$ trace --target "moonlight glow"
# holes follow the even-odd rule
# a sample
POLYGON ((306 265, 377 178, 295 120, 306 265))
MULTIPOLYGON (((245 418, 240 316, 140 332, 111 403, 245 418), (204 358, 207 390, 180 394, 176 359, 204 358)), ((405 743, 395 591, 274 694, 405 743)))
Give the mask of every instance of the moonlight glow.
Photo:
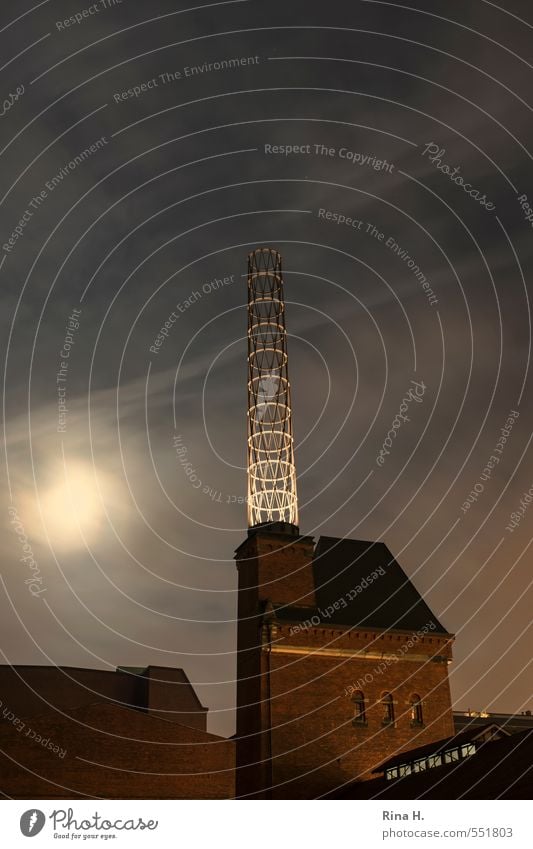
POLYGON ((108 475, 100 473, 88 464, 78 461, 58 465, 47 479, 47 483, 40 491, 40 516, 38 502, 32 498, 31 515, 34 534, 44 542, 48 539, 52 548, 71 549, 81 549, 96 543, 107 522, 106 512, 112 512, 112 506, 116 501, 116 486, 108 475))

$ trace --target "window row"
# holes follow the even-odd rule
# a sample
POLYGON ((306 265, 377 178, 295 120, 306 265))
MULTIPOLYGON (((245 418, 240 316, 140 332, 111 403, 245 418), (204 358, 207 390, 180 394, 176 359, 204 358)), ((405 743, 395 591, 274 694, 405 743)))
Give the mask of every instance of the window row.
POLYGON ((446 764, 457 762, 476 753, 476 747, 474 743, 470 743, 465 745, 436 753, 427 757, 421 758, 386 770, 386 779, 389 780, 402 777, 446 764))
MULTIPOLYGON (((387 725, 394 725, 395 721, 395 712, 394 701, 391 693, 386 692, 381 695, 380 704, 382 713, 382 724, 387 725)), ((354 705, 354 713, 353 724, 366 725, 367 722, 365 697, 363 691, 356 691, 352 698, 354 705)), ((418 694, 413 694, 410 699, 410 717, 412 725, 423 725, 423 715, 422 700, 418 694)))

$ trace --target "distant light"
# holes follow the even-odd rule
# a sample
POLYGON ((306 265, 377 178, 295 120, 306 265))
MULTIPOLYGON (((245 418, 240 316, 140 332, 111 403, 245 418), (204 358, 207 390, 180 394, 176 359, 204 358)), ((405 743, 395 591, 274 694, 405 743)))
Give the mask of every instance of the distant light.
POLYGON ((50 470, 45 483, 38 487, 37 494, 26 494, 21 501, 21 514, 31 536, 44 543, 49 543, 53 549, 73 550, 82 549, 96 541, 107 523, 106 511, 111 509, 111 514, 119 502, 117 486, 109 474, 97 471, 88 463, 81 460, 75 460, 58 464, 50 470))

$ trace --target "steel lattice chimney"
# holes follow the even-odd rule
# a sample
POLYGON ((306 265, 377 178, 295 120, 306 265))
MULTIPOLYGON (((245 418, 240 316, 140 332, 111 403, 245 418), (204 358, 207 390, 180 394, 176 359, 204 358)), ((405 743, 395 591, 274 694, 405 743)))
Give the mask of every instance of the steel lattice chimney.
POLYGON ((298 510, 288 367, 283 279, 280 253, 270 248, 258 248, 248 255, 248 523, 249 527, 280 522, 298 526, 298 510))

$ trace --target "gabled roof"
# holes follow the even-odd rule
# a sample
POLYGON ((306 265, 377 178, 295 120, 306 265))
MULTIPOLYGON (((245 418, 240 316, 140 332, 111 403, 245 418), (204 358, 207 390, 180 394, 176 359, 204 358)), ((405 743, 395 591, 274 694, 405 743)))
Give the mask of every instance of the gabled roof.
POLYGON ((401 764, 408 764, 422 758, 440 754, 463 745, 474 742, 487 736, 488 732, 494 731, 498 737, 510 736, 509 732, 494 723, 488 723, 483 726, 464 730, 453 736, 406 751, 386 760, 373 770, 374 773, 380 773, 388 769, 401 764))
POLYGON ((328 795, 327 798, 397 800, 434 799, 477 799, 481 800, 496 799, 517 799, 530 800, 533 777, 533 728, 529 730, 506 736, 480 748, 474 756, 433 768, 420 771, 397 779, 387 780, 383 777, 367 781, 356 781, 328 795))
POLYGON ((332 622, 385 629, 418 630, 426 626, 437 632, 446 633, 445 629, 437 619, 384 543, 326 537, 321 537, 316 547, 313 566, 317 605, 323 610, 342 598, 348 599, 348 607, 336 611, 331 618, 332 622))
POLYGON ((395 629, 414 632, 425 627, 434 633, 447 634, 446 630, 429 608, 385 544, 378 542, 321 537, 316 547, 313 561, 316 607, 276 606, 276 614, 282 621, 301 622, 318 615, 321 621, 334 625, 375 628, 381 630, 395 629))

